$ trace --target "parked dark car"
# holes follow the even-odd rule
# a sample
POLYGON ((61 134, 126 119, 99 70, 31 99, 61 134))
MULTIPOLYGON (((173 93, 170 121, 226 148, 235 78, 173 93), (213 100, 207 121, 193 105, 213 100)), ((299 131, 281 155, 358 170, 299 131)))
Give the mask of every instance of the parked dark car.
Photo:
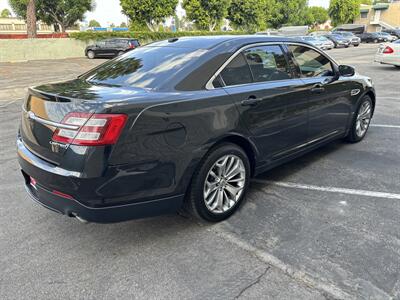
POLYGON ((93 45, 88 46, 85 50, 85 54, 88 58, 93 59, 97 57, 115 57, 123 54, 140 46, 140 42, 136 39, 132 39, 117 38, 113 39, 110 39, 97 42, 93 45))
POLYGON ((352 32, 344 31, 336 31, 334 32, 335 36, 337 34, 345 38, 346 39, 350 40, 352 46, 358 47, 360 45, 361 41, 361 39, 353 34, 352 32))
POLYGON ((375 108, 375 90, 369 78, 356 74, 352 67, 338 64, 322 51, 309 44, 291 38, 254 36, 225 36, 178 38, 146 45, 109 61, 73 80, 31 88, 23 105, 22 121, 17 140, 18 156, 27 191, 33 200, 54 211, 86 221, 105 223, 158 215, 184 209, 198 217, 210 221, 221 221, 232 215, 242 202, 249 186, 250 178, 334 140, 344 138, 353 143, 361 141, 366 134, 375 108))
POLYGON ((328 34, 323 36, 329 39, 334 43, 335 47, 335 48, 342 47, 348 48, 351 44, 351 41, 348 39, 338 34, 328 34))
POLYGON ((385 32, 391 35, 395 36, 400 39, 400 29, 383 29, 382 32, 385 32))
POLYGON ((359 36, 361 40, 361 42, 370 43, 370 42, 374 43, 385 42, 388 40, 383 36, 382 36, 375 32, 371 33, 364 33, 360 35, 359 36))

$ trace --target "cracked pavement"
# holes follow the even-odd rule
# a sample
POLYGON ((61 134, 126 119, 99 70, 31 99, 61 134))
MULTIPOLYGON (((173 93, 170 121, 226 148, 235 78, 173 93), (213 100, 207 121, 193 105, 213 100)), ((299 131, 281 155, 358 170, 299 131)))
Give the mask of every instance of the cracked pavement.
MULTIPOLYGON (((253 183, 246 203, 231 220, 218 224, 203 224, 178 215, 165 216, 110 225, 82 224, 75 220, 55 214, 33 203, 26 195, 16 159, 15 144, 21 101, 27 86, 73 77, 105 60, 72 59, 57 61, 41 61, 0 65, 0 212, 0 261, 2 268, 0 275, 0 299, 285 299, 400 299, 400 200, 300 189, 294 189, 272 185, 267 182, 278 181, 400 194, 400 128, 371 127, 366 140, 359 144, 351 145, 338 141, 260 176, 253 183)), ((373 78, 378 92, 378 104, 373 124, 400 125, 400 89, 398 83, 400 71, 393 68, 372 63, 377 45, 363 45, 358 48, 339 49, 328 52, 341 63, 355 65, 359 72, 373 78)))

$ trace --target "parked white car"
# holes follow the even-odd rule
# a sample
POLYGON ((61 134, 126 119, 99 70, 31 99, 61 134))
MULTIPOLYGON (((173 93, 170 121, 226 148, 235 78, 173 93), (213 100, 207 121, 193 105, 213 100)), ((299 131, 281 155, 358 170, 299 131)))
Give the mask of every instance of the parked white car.
POLYGON ((375 56, 375 62, 381 63, 382 64, 386 64, 393 65, 399 68, 400 68, 400 40, 398 40, 392 43, 388 43, 380 44, 380 45, 377 52, 375 56))

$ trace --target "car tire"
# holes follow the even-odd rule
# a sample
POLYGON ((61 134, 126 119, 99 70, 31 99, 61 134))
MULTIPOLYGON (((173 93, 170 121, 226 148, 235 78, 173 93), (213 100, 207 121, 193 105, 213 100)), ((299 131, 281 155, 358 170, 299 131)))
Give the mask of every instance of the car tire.
POLYGON ((349 45, 345 45, 345 48, 349 48, 349 45))
POLYGON ((353 118, 351 127, 348 135, 346 138, 347 141, 351 143, 355 143, 359 142, 364 139, 369 127, 373 112, 373 106, 371 96, 365 95, 361 100, 358 106, 353 118))
POLYGON ((359 45, 360 44, 355 44, 354 47, 358 47, 359 45))
POLYGON ((87 53, 87 57, 90 59, 94 59, 95 57, 95 52, 91 50, 90 49, 87 53))
POLYGON ((249 186, 250 176, 250 163, 246 153, 241 147, 231 143, 224 143, 217 146, 213 149, 203 158, 192 179, 185 203, 186 209, 189 213, 198 219, 210 222, 220 222, 230 217, 240 206, 244 199, 249 186), (234 196, 232 192, 237 192, 234 196), (236 172, 232 173, 235 168, 236 172), (233 176, 229 180, 229 176, 233 176), (235 176, 232 175, 237 172, 235 176))

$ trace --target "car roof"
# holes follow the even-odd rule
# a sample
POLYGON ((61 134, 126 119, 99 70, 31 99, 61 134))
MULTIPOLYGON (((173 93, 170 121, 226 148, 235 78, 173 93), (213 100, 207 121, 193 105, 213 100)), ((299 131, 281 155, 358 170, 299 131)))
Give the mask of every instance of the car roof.
POLYGON ((294 39, 286 37, 275 36, 251 35, 216 35, 214 36, 207 36, 185 37, 174 38, 149 44, 148 46, 161 47, 176 47, 181 48, 204 49, 211 49, 222 44, 226 43, 233 42, 237 44, 246 44, 262 42, 284 42, 293 41, 294 39))

